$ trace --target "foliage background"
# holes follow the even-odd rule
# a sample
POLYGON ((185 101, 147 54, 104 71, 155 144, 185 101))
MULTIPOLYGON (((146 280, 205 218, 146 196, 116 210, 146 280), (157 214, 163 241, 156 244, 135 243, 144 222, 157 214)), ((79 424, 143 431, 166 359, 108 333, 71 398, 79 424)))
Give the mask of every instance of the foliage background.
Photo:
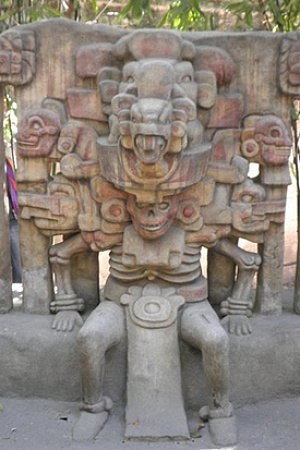
POLYGON ((89 0, 0 0, 0 31, 17 24, 22 24, 46 18, 63 17, 78 21, 109 24, 124 27, 166 27, 192 31, 207 30, 250 30, 291 31, 297 29, 300 23, 300 0, 212 0, 208 1, 190 0, 111 0, 104 1, 89 0))

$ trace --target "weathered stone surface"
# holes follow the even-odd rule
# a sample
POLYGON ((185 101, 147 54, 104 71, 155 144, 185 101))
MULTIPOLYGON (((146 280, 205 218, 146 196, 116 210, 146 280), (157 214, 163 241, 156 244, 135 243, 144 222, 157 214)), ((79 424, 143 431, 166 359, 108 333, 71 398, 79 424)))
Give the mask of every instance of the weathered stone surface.
MULTIPOLYGON (((83 387, 83 411, 74 429, 74 439, 93 439, 105 423, 112 405, 105 392, 104 373, 110 352, 128 339, 128 372, 127 399, 127 437, 189 437, 180 391, 180 373, 183 368, 186 396, 191 383, 186 378, 186 356, 192 351, 197 360, 201 351, 210 394, 203 394, 207 401, 206 415, 215 445, 230 445, 236 442, 235 419, 229 396, 229 366, 233 364, 232 382, 244 371, 232 363, 237 354, 242 360, 241 341, 247 350, 250 342, 257 342, 250 334, 260 318, 251 322, 252 307, 266 315, 280 314, 282 307, 283 227, 287 186, 290 182, 288 163, 290 148, 290 108, 292 100, 298 96, 299 37, 295 34, 259 34, 181 33, 164 30, 127 31, 57 20, 33 24, 3 34, 0 39, 3 63, 0 70, 0 82, 15 84, 20 119, 17 140, 21 241, 24 275, 24 311, 32 313, 55 313, 52 325, 55 340, 67 330, 80 329, 77 347, 83 387), (98 252, 110 250, 110 275, 104 289, 102 300, 98 306, 98 252), (200 261, 201 246, 210 249, 208 275, 209 299, 200 261), (257 252, 244 251, 239 245, 240 237, 257 245, 257 252), (256 303, 251 295, 253 277, 259 271, 256 303), (221 315, 227 316, 225 328, 231 336, 231 357, 228 348, 228 336, 220 322, 221 315), (81 315, 86 305, 94 309, 84 325, 81 315), (179 337, 185 342, 181 365, 178 346, 179 337), (181 300, 173 311, 169 305, 173 297, 181 300), (258 176, 252 180, 250 170, 255 163, 258 176), (210 304, 219 306, 219 317, 210 304), (149 413, 143 403, 151 403, 149 413)), ((248 378, 263 369, 250 367, 248 378)), ((264 324, 275 342, 278 337, 264 324)), ((194 378, 195 366, 187 374, 194 378)))

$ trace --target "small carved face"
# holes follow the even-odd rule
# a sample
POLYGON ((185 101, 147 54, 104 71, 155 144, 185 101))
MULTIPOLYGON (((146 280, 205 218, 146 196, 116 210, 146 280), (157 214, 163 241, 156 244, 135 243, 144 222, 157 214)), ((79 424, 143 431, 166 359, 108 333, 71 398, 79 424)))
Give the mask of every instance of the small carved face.
POLYGON ((22 68, 21 63, 21 56, 16 53, 15 52, 14 61, 13 61, 11 56, 11 52, 3 50, 0 50, 0 74, 11 74, 20 73, 22 68))
POLYGON ((135 196, 131 195, 128 200, 127 208, 131 216, 134 227, 139 234, 146 239, 154 240, 164 235, 170 228, 176 215, 178 207, 178 199, 174 196, 165 198, 161 203, 137 203, 135 196))
POLYGON ((255 233, 264 231, 269 227, 269 223, 266 219, 266 211, 262 203, 265 198, 265 191, 263 187, 254 183, 251 179, 247 179, 241 184, 236 186, 233 191, 231 206, 232 210, 232 218, 233 228, 239 231, 247 233, 255 233))
POLYGON ((292 142, 288 135, 288 131, 283 122, 279 117, 272 115, 257 117, 255 122, 251 128, 245 130, 242 135, 242 154, 253 161, 261 162, 269 165, 277 165, 286 164, 289 158, 292 142))
POLYGON ((33 110, 26 114, 20 124, 18 132, 16 136, 19 154, 25 157, 40 157, 47 156, 50 154, 57 139, 60 127, 59 118, 54 112, 41 108, 33 110))

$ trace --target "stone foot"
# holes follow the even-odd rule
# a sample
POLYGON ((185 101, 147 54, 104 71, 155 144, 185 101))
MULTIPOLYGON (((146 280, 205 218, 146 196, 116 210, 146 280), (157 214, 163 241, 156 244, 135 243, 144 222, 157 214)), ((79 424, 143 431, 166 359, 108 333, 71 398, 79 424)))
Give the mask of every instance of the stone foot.
POLYGON ((74 426, 72 436, 74 441, 84 441, 91 440, 95 439, 98 434, 104 426, 107 420, 108 416, 108 412, 104 411, 99 413, 93 413, 82 411, 79 419, 74 426))
POLYGON ((221 446, 228 446, 236 444, 237 442, 236 420, 234 415, 229 417, 209 418, 208 425, 209 431, 214 444, 221 446))

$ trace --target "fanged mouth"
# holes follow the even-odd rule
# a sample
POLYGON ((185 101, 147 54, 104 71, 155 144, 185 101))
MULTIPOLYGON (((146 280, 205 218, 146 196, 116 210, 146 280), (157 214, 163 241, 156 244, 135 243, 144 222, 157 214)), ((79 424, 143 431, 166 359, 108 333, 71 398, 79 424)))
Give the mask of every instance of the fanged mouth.
POLYGON ((143 162, 150 163, 156 163, 165 152, 167 145, 167 140, 163 136, 157 135, 159 136, 153 135, 144 135, 140 134, 135 137, 134 142, 134 149, 137 155, 143 162))

